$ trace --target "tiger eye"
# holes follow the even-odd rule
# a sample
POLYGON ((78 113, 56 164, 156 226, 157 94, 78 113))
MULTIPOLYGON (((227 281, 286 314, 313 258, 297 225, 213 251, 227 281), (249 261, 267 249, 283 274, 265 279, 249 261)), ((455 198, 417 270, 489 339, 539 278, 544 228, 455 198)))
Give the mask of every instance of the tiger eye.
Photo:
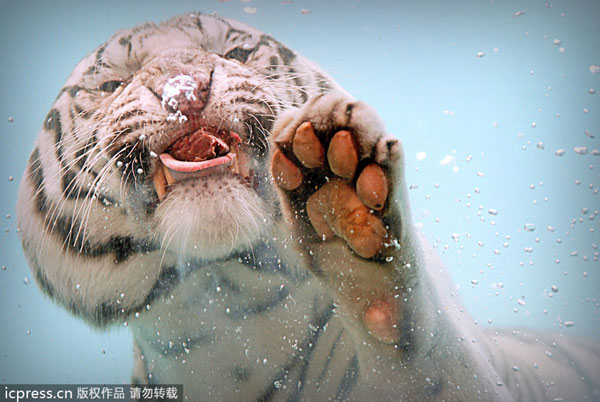
POLYGON ((108 92, 111 93, 117 90, 123 83, 124 82, 120 81, 112 80, 114 81, 109 81, 105 82, 98 87, 98 89, 104 92, 108 92))

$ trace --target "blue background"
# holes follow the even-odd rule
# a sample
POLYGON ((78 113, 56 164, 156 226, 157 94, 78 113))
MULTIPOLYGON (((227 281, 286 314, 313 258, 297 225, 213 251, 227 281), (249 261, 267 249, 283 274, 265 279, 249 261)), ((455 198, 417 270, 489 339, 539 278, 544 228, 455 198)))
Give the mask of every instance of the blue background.
POLYGON ((591 153, 600 147, 600 96, 589 89, 600 89, 600 73, 592 74, 590 65, 600 65, 600 3, 592 0, 545 1, 294 1, 290 4, 277 1, 99 1, 0 1, 0 138, 0 265, 7 267, 0 272, 0 383, 89 382, 128 383, 132 365, 130 333, 122 326, 102 332, 90 329, 44 297, 33 282, 20 247, 15 225, 15 204, 18 185, 37 132, 63 82, 79 60, 118 29, 149 20, 158 21, 180 13, 198 11, 218 13, 254 25, 321 65, 350 93, 376 107, 390 131, 404 142, 406 152, 407 176, 415 224, 437 246, 471 315, 484 327, 538 328, 600 338, 599 303, 600 267, 598 261, 599 157, 591 153), (579 145, 589 148, 585 156, 573 151, 579 145), (531 232, 523 230, 528 222, 537 228, 531 232), (565 328, 563 322, 572 320, 575 326, 565 328), (554 155, 559 148, 566 150, 562 157, 554 155))

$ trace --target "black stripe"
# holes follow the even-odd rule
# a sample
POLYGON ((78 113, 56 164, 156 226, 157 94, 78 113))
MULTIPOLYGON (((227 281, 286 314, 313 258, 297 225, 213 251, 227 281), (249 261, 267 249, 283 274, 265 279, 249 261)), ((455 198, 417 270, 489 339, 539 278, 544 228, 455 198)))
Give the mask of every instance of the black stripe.
POLYGON ((195 20, 196 27, 202 32, 204 32, 204 28, 201 20, 201 16, 198 16, 195 20))
POLYGON ((129 35, 127 36, 121 37, 119 41, 119 44, 125 47, 127 47, 127 54, 129 58, 131 56, 132 46, 131 39, 131 35, 129 35))
POLYGON ((112 300, 108 302, 103 302, 98 304, 90 317, 84 316, 89 322, 90 318, 92 324, 102 327, 119 318, 126 318, 137 312, 141 312, 145 311, 147 305, 151 305, 156 300, 162 296, 174 286, 179 280, 179 273, 175 267, 172 266, 168 267, 163 267, 159 276, 143 302, 136 306, 124 309, 122 305, 112 300))
POLYGON ((231 310, 228 316, 233 319, 238 320, 246 320, 250 316, 270 311, 280 305, 289 296, 289 291, 285 287, 279 289, 276 295, 275 295, 269 300, 257 303, 251 304, 249 300, 244 300, 241 307, 231 310))
POLYGON ((276 274, 282 274, 288 278, 292 277, 292 272, 287 264, 279 258, 278 254, 277 245, 270 243, 263 243, 258 245, 251 251, 246 251, 233 254, 226 259, 236 259, 243 264, 255 271, 264 272, 269 272, 276 274))
POLYGON ((266 37, 271 40, 271 42, 277 45, 277 50, 284 64, 288 65, 289 66, 296 58, 296 54, 288 48, 279 42, 269 37, 266 37))
POLYGON ((52 108, 49 112, 44 123, 44 128, 49 132, 54 133, 54 138, 55 146, 57 149, 57 155, 60 159, 59 149, 63 134, 62 131, 61 116, 57 109, 52 108))
POLYGON ((305 384, 305 377, 311 360, 310 358, 316 347, 317 342, 324 331, 323 329, 327 324, 333 315, 335 307, 332 303, 318 316, 311 321, 311 326, 317 328, 316 331, 310 331, 310 335, 303 342, 300 348, 301 352, 292 356, 292 360, 275 375, 271 379, 270 384, 267 388, 256 400, 263 402, 272 400, 280 389, 274 384, 286 381, 295 384, 298 382, 291 379, 288 375, 292 370, 300 365, 300 369, 298 381, 301 381, 300 387, 296 387, 295 393, 289 396, 288 401, 295 401, 301 399, 301 393, 305 384))
MULTIPOLYGON (((61 238, 64 245, 73 253, 86 258, 99 258, 110 254, 114 254, 116 265, 125 261, 134 254, 146 253, 157 250, 159 247, 149 239, 140 239, 130 236, 114 236, 103 242, 93 243, 89 240, 83 241, 82 236, 78 236, 77 239, 72 239, 77 231, 73 229, 79 228, 82 223, 78 220, 71 217, 58 216, 53 222, 46 222, 45 230, 61 238)), ((47 198, 44 188, 44 174, 37 147, 33 152, 30 158, 28 174, 32 181, 34 186, 34 202, 39 213, 44 221, 48 218, 48 214, 50 210, 50 202, 47 198)))
POLYGON ((296 86, 301 89, 297 93, 300 95, 301 101, 302 104, 306 103, 308 99, 308 94, 303 90, 302 89, 305 86, 301 79, 299 74, 297 74, 295 69, 294 68, 290 66, 289 69, 289 74, 293 76, 294 78, 293 80, 296 86))
POLYGON ((339 401, 344 401, 348 396, 356 384, 358 377, 359 371, 358 358, 356 353, 353 358, 348 365, 345 372, 344 377, 338 389, 335 399, 339 401))
POLYGON ((77 115, 77 116, 85 119, 89 119, 90 115, 87 111, 83 109, 78 105, 76 104, 74 107, 75 112, 77 115))
POLYGON ((324 331, 323 329, 327 324, 333 315, 335 309, 335 305, 329 305, 327 309, 315 320, 311 324, 318 329, 315 331, 310 330, 312 335, 305 343, 303 348, 306 352, 302 359, 300 359, 301 367, 300 375, 298 381, 300 386, 295 388, 294 394, 289 397, 287 401, 297 401, 301 399, 301 394, 306 383, 306 375, 311 362, 311 357, 313 353, 317 348, 317 344, 324 331))
POLYGON ((104 44, 100 46, 97 50, 95 54, 95 63, 87 70, 85 74, 87 75, 96 74, 99 72, 100 68, 105 68, 110 67, 102 61, 102 56, 108 45, 108 43, 104 43, 104 44))
POLYGON ((77 96, 79 91, 85 88, 83 88, 76 85, 72 85, 74 86, 66 86, 61 89, 56 99, 61 98, 62 94, 66 92, 73 98, 77 96))
POLYGON ((48 209, 47 204, 47 199, 44 192, 43 185, 44 174, 39 157, 39 151, 36 146, 31 155, 29 161, 28 175, 32 181, 34 193, 34 203, 39 213, 45 216, 48 209))
MULTIPOLYGON (((44 123, 44 128, 49 132, 54 133, 55 149, 56 156, 64 173, 61 175, 62 190, 67 199, 78 199, 82 194, 86 197, 90 197, 96 195, 97 199, 103 202, 107 201, 111 203, 115 203, 115 200, 104 194, 95 193, 91 190, 83 190, 75 184, 78 172, 67 166, 64 153, 64 148, 62 144, 63 136, 64 135, 62 125, 60 112, 53 107, 48 114, 44 123)), ((94 135, 86 145, 78 150, 76 156, 81 157, 87 149, 95 144, 89 142, 95 139, 94 135)), ((88 169, 85 173, 90 173, 94 178, 98 175, 93 171, 88 169)), ((82 160, 77 163, 80 168, 83 168, 83 164, 86 160, 82 160)))
POLYGON ((213 344, 216 340, 214 336, 206 332, 196 330, 197 334, 193 336, 187 337, 185 342, 186 346, 180 341, 175 342, 170 339, 158 338, 154 338, 151 340, 147 340, 150 347, 158 354, 163 357, 174 359, 186 354, 186 350, 204 345, 213 344))
POLYGON ((320 375, 319 374, 318 381, 320 382, 324 377, 327 373, 327 370, 332 360, 337 346, 342 336, 345 331, 345 329, 341 329, 334 342, 333 343, 327 358, 325 365, 324 365, 320 375))
POLYGON ((348 103, 346 107, 345 113, 346 117, 346 125, 349 126, 352 118, 353 108, 354 110, 355 104, 353 103, 348 103))
POLYGON ((239 30, 235 28, 232 28, 228 23, 229 28, 225 35, 225 40, 228 41, 233 41, 238 40, 240 36, 245 35, 249 35, 248 32, 239 30), (239 35, 235 38, 231 38, 232 34, 233 36, 235 34, 239 35))
MULTIPOLYGON (((94 135, 86 141, 85 145, 81 147, 76 151, 76 156, 77 164, 82 170, 88 160, 89 152, 93 147, 97 145, 94 135)), ((88 172, 96 173, 90 170, 88 172)), ((98 174, 94 174, 95 178, 98 174)))

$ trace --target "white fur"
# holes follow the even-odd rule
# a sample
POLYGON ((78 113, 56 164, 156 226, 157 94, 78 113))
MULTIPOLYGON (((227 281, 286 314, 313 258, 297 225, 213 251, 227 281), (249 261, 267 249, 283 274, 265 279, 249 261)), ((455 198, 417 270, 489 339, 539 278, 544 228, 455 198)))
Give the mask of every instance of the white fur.
POLYGON ((234 252, 249 248, 265 235, 272 222, 267 212, 267 207, 254 190, 241 183, 237 176, 225 176, 207 177, 200 181, 187 180, 176 184, 165 199, 159 206, 155 214, 156 234, 163 248, 185 258, 194 258, 210 260, 223 258, 234 252))

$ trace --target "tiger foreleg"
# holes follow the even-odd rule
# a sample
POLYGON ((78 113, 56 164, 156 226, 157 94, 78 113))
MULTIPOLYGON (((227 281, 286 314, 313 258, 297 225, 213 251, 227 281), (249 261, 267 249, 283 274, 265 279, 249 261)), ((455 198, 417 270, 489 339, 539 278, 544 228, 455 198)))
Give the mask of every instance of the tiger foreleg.
POLYGON ((417 266, 417 254, 406 251, 414 249, 403 177, 403 151, 399 140, 386 135, 382 124, 374 111, 363 103, 354 101, 341 93, 333 92, 314 99, 298 110, 289 111, 280 118, 274 128, 273 176, 281 191, 286 216, 294 231, 303 256, 311 270, 326 281, 336 293, 337 301, 353 322, 380 342, 397 345, 408 341, 403 338, 401 329, 405 311, 402 300, 411 292, 412 270, 417 266))
POLYGON ((301 108, 288 111, 279 117, 273 129, 272 175, 281 195, 282 206, 300 255, 308 268, 325 283, 334 298, 343 321, 354 337, 364 382, 369 387, 392 390, 386 395, 394 395, 400 390, 408 398, 464 398, 468 389, 492 395, 499 400, 492 373, 480 367, 470 346, 456 346, 456 340, 460 336, 441 313, 442 306, 425 270, 426 257, 411 221, 404 175, 404 156, 400 141, 386 134, 382 123, 373 109, 337 91, 310 100, 301 108), (387 373, 378 379, 371 373, 387 373), (457 388, 449 387, 451 383, 463 385, 457 388))

